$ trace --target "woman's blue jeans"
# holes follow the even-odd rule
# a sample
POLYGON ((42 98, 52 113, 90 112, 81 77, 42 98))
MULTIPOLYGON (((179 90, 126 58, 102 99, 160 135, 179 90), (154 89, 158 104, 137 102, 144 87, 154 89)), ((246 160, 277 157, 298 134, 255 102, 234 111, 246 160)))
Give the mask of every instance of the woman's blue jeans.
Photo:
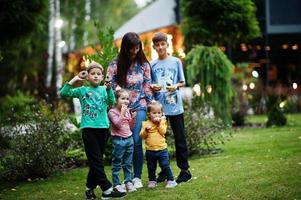
POLYGON ((140 137, 140 133, 142 125, 142 121, 144 121, 146 117, 146 109, 144 108, 138 108, 136 111, 136 121, 134 126, 132 130, 133 134, 134 144, 133 163, 134 174, 134 178, 141 178, 143 163, 143 157, 142 140, 140 137))

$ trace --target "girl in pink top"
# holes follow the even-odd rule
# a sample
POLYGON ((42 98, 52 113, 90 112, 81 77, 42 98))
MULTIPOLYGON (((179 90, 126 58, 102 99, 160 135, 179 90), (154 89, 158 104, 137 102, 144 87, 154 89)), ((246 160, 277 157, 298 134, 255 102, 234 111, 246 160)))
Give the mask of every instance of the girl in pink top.
POLYGON ((128 107, 129 103, 129 94, 126 90, 122 89, 115 92, 116 101, 116 106, 109 111, 108 115, 111 122, 111 131, 113 148, 112 157, 112 176, 113 184, 116 189, 121 192, 129 192, 136 191, 136 189, 133 185, 132 180, 132 165, 134 146, 132 135, 131 127, 133 126, 136 114, 134 109, 132 113, 128 107), (126 184, 121 184, 119 177, 119 173, 122 167, 125 179, 124 182, 126 184))

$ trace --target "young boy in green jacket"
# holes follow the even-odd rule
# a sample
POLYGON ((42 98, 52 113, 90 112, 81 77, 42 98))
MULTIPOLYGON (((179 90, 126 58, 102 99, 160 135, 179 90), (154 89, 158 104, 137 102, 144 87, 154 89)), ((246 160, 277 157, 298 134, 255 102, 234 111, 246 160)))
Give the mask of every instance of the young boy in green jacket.
POLYGON ((113 189, 110 181, 108 180, 104 170, 103 161, 103 155, 109 132, 109 120, 107 114, 107 109, 108 105, 113 105, 115 102, 115 98, 112 89, 107 81, 104 86, 100 86, 100 84, 103 79, 103 68, 99 63, 91 62, 88 67, 86 77, 84 77, 77 75, 65 85, 63 87, 60 92, 61 96, 79 98, 81 106, 82 112, 80 127, 82 130, 82 136, 84 144, 85 152, 87 156, 89 165, 89 170, 87 178, 85 196, 86 194, 86 199, 97 199, 94 190, 98 185, 102 190, 102 199, 116 198, 124 196, 127 194, 113 189), (91 84, 88 86, 84 86, 76 88, 73 88, 73 84, 78 81, 82 81, 86 80, 91 84))

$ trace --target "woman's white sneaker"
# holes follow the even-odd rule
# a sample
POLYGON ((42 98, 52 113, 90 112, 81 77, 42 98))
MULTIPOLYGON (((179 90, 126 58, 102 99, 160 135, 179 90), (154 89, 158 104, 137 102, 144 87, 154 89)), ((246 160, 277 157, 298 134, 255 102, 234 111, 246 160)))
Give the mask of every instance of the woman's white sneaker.
POLYGON ((138 189, 143 187, 143 186, 142 182, 140 178, 134 178, 132 181, 135 188, 138 189))

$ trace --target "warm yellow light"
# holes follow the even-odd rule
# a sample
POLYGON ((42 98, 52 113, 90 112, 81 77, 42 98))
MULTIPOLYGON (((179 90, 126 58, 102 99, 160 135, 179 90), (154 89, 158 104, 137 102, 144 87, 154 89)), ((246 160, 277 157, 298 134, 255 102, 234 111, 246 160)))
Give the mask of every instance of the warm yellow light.
POLYGON ((197 96, 200 96, 201 92, 201 88, 199 84, 195 84, 193 87, 193 91, 195 92, 197 96))
POLYGON ((220 47, 219 47, 222 52, 225 52, 226 50, 227 49, 223 46, 222 46, 220 47))
POLYGON ((207 92, 210 94, 212 91, 212 86, 210 85, 209 84, 206 88, 207 92))
POLYGON ((178 49, 178 54, 180 58, 185 58, 186 56, 186 55, 183 49, 181 48, 178 49))
POLYGON ((293 83, 292 87, 293 85, 293 89, 295 89, 296 90, 298 86, 298 84, 297 83, 293 83))
POLYGON ((242 88, 245 92, 248 88, 249 87, 245 84, 243 84, 242 88))
POLYGON ((279 106, 281 108, 283 108, 285 106, 285 102, 284 101, 280 103, 279 106))
POLYGON ((283 44, 282 47, 282 49, 288 49, 289 47, 289 45, 287 44, 283 44))
POLYGON ((248 49, 245 43, 241 43, 240 45, 241 49, 241 51, 245 51, 244 52, 248 51, 248 49))
POLYGON ((254 89, 255 87, 255 85, 252 81, 249 85, 250 89, 254 89))
POLYGON ((269 46, 265 46, 265 50, 268 51, 272 50, 271 49, 271 47, 269 46))
POLYGON ((294 45, 293 44, 291 48, 293 49, 291 50, 298 50, 298 46, 299 45, 295 44, 294 45))

